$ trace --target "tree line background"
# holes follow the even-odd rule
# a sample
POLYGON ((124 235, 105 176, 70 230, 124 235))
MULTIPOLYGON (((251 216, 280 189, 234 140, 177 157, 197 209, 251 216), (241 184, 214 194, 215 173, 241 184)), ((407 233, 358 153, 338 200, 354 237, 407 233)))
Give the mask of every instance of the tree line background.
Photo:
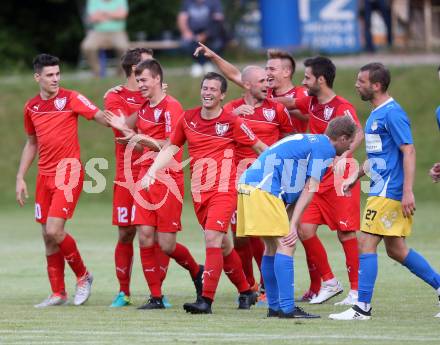
MULTIPOLYGON (((0 50, 1 68, 8 70, 29 67, 34 56, 39 53, 46 52, 59 56, 64 61, 74 65, 78 62, 80 42, 85 35, 86 30, 84 19, 86 0, 25 0, 21 1, 5 0, 0 7, 0 50)), ((127 30, 131 40, 135 40, 141 36, 140 32, 144 32, 148 40, 162 38, 163 32, 170 32, 175 38, 179 37, 176 25, 176 17, 179 11, 181 0, 128 0, 129 6, 129 14, 127 22, 127 30)), ((231 25, 238 16, 243 5, 244 0, 223 0, 224 8, 228 19, 227 24, 231 25)))

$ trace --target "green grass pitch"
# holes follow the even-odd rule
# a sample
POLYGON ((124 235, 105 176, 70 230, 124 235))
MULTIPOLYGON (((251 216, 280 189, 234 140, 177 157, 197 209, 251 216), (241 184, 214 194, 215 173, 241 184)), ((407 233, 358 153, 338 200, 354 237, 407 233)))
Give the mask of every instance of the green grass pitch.
MULTIPOLYGON (((27 178, 31 197, 25 209, 19 209, 14 200, 14 182, 20 154, 25 138, 22 121, 22 108, 25 101, 38 91, 30 73, 11 82, 0 82, 0 177, 0 316, 0 344, 153 344, 157 343, 200 344, 393 344, 440 344, 440 320, 432 317, 440 311, 436 295, 431 288, 410 274, 407 269, 387 258, 382 245, 379 252, 379 273, 373 300, 374 318, 368 322, 337 322, 326 319, 329 313, 346 310, 331 303, 315 306, 303 305, 307 311, 320 314, 321 320, 302 321, 266 319, 264 308, 254 308, 250 311, 237 311, 235 302, 238 295, 226 277, 222 276, 213 308, 214 315, 187 315, 182 308, 182 303, 194 300, 194 289, 188 273, 172 262, 163 290, 174 307, 164 311, 138 311, 135 307, 143 302, 148 293, 139 262, 139 253, 136 248, 132 279, 132 290, 135 306, 115 310, 108 307, 117 291, 113 262, 113 252, 117 236, 115 228, 111 226, 111 184, 113 172, 113 141, 111 132, 80 119, 80 137, 84 162, 93 157, 103 157, 109 160, 109 169, 103 172, 107 179, 107 191, 98 195, 83 195, 73 219, 66 228, 75 236, 86 263, 95 276, 92 297, 83 307, 70 306, 37 310, 32 307, 49 294, 49 285, 46 277, 44 251, 39 226, 33 219, 33 198, 35 163, 27 178)), ((440 185, 432 185, 426 173, 432 162, 440 160, 438 150, 440 137, 435 124, 433 112, 439 102, 436 66, 394 69, 391 92, 407 111, 412 121, 418 161, 415 191, 417 206, 413 235, 407 240, 409 244, 427 257, 436 269, 440 269, 439 203, 440 185)), ((187 200, 183 216, 183 230, 178 240, 188 246, 199 262, 204 260, 203 238, 190 204, 187 200)), ((319 232, 327 249, 332 268, 347 290, 348 285, 343 252, 335 234, 322 227, 319 232)), ((356 70, 340 70, 336 79, 336 91, 354 103, 363 123, 368 113, 368 105, 360 101, 354 90, 356 70)), ((185 107, 197 106, 198 83, 183 77, 168 77, 169 93, 180 99, 185 107)), ((78 89, 101 106, 104 90, 120 81, 113 79, 102 81, 83 81, 71 79, 62 83, 64 87, 78 89)), ((300 295, 309 285, 303 249, 299 244, 295 258, 295 280, 296 294, 300 295)), ((72 298, 75 282, 71 272, 66 266, 66 286, 72 298)), ((236 97, 241 93, 232 86, 228 99, 236 97)), ((361 149, 357 156, 362 159, 365 155, 361 149)), ((296 80, 300 81, 301 72, 297 72, 296 80)))

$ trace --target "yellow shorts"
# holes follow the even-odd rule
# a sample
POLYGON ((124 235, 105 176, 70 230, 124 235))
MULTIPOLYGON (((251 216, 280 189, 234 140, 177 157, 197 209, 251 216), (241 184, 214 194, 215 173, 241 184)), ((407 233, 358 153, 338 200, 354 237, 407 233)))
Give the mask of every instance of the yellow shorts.
POLYGON ((405 237, 411 235, 412 217, 405 218, 403 215, 401 203, 402 202, 383 197, 374 196, 368 198, 364 213, 362 220, 361 231, 382 236, 394 236, 405 237))
POLYGON ((282 200, 267 192, 245 184, 240 184, 238 187, 237 224, 237 229, 236 234, 238 237, 251 236, 267 236, 282 237, 287 235, 289 231, 289 221, 285 206, 282 200))

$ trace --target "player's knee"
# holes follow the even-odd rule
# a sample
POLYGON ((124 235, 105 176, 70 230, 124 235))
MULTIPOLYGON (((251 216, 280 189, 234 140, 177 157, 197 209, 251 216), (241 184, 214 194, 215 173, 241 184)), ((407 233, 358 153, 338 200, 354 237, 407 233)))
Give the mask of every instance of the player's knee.
POLYGON ((224 234, 220 232, 214 231, 205 231, 205 239, 206 247, 209 248, 220 248, 224 247, 223 240, 223 238, 224 234))
POLYGON ((135 237, 136 233, 136 229, 134 228, 125 228, 121 229, 120 227, 119 232, 119 237, 118 239, 120 243, 127 244, 132 243, 135 237))
POLYGON ((403 262, 405 257, 403 256, 401 250, 400 252, 400 248, 390 247, 392 246, 386 246, 387 255, 392 259, 398 262, 403 262))
POLYGON ((176 245, 177 244, 173 241, 163 241, 159 240, 159 245, 161 249, 165 254, 169 255, 174 252, 176 245))
POLYGON ((53 241, 57 243, 61 242, 64 237, 64 231, 63 227, 62 227, 57 224, 47 224, 46 227, 46 231, 45 233, 46 237, 49 241, 53 241))
POLYGON ((155 241, 155 239, 154 232, 146 231, 139 231, 139 235, 138 235, 140 247, 149 247, 154 245, 155 241))
POLYGON ((314 236, 315 233, 314 232, 310 227, 301 225, 300 226, 297 231, 299 239, 302 241, 306 240, 314 236))

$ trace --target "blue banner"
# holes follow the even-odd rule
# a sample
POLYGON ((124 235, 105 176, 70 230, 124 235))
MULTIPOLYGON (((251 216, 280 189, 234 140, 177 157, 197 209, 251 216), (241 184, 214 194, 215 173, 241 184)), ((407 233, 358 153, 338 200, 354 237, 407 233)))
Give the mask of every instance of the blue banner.
POLYGON ((302 46, 323 52, 332 54, 337 53, 352 53, 357 52, 361 49, 359 38, 358 13, 358 7, 357 0, 298 0, 300 19, 302 23, 302 46))

